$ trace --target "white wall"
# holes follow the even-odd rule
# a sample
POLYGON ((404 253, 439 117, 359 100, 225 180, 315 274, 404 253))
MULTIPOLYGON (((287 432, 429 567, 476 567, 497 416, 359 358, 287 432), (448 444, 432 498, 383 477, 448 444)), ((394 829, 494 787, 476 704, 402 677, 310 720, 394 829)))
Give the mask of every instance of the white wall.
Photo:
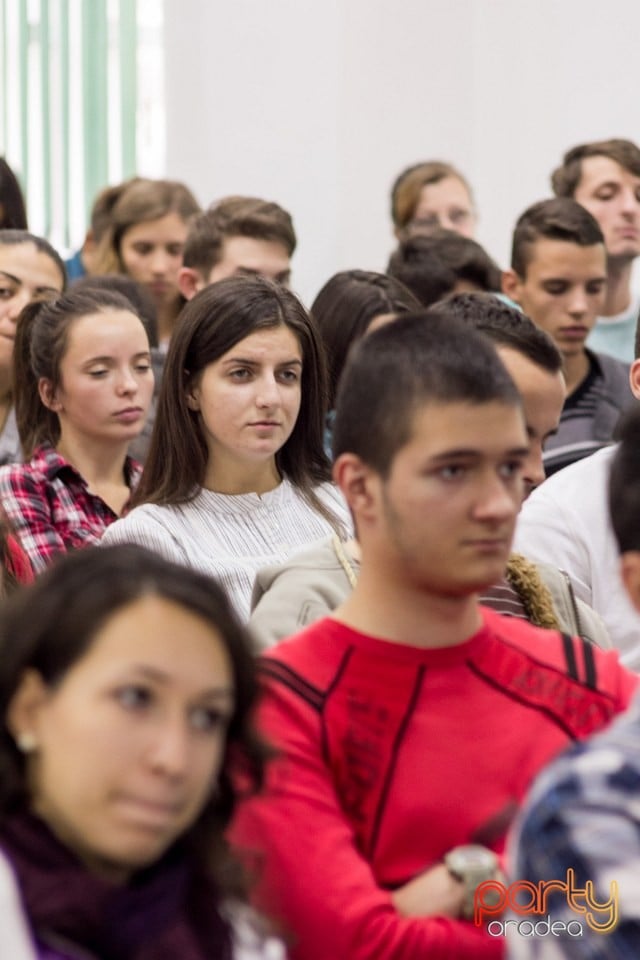
POLYGON ((508 260, 510 235, 516 216, 530 203, 549 194, 548 175, 566 148, 584 140, 621 136, 640 141, 638 47, 640 3, 634 0, 314 0, 165 0, 167 175, 188 181, 204 205, 227 193, 248 193, 276 200, 292 211, 300 242, 294 261, 294 286, 308 303, 331 272, 350 267, 383 269, 392 245, 388 208, 389 188, 396 174, 407 164, 429 158, 447 159, 460 167, 474 185, 480 214, 479 238, 503 265, 508 260))

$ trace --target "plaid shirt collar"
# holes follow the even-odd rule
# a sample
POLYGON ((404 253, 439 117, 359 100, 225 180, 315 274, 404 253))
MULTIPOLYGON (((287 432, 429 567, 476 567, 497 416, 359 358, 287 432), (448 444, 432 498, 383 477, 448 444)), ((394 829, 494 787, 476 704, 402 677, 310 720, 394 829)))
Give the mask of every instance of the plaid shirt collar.
MULTIPOLYGON (((87 482, 73 465, 60 455, 50 443, 44 443, 35 448, 30 462, 34 469, 43 474, 48 480, 52 480, 62 473, 73 476, 75 480, 86 488, 88 486, 87 482)), ((127 455, 125 460, 124 471, 125 480, 130 489, 134 488, 139 481, 142 473, 142 467, 140 463, 127 455)))

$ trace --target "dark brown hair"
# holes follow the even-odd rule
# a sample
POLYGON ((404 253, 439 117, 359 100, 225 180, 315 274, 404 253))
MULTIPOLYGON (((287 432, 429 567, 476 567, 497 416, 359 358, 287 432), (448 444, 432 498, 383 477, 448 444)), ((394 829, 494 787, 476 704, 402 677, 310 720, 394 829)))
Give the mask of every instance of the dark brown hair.
POLYGON ((640 551, 640 409, 636 406, 624 414, 616 430, 616 436, 619 442, 611 464, 609 475, 608 495, 609 511, 618 548, 621 553, 629 551, 640 551))
POLYGON ((238 801, 238 779, 232 779, 230 761, 249 792, 262 786, 266 750, 253 727, 252 717, 257 697, 256 671, 250 637, 238 620, 222 588, 212 579, 183 566, 174 564, 138 546, 122 545, 88 549, 63 555, 30 586, 20 590, 0 610, 0 818, 30 803, 24 755, 20 753, 7 726, 7 710, 26 670, 37 670, 45 684, 53 690, 90 648, 97 633, 115 613, 144 596, 157 596, 173 602, 207 622, 219 638, 231 662, 234 685, 234 709, 228 729, 225 755, 216 788, 187 837, 194 862, 206 863, 209 873, 219 870, 228 854, 223 834, 238 801))
POLYGON ((563 370, 563 357, 549 334, 534 324, 532 320, 519 309, 510 306, 493 294, 483 293, 462 293, 453 296, 435 305, 433 309, 441 315, 448 315, 471 326, 493 341, 495 345, 512 349, 549 373, 555 374, 563 370))
POLYGON ((540 239, 557 240, 585 247, 604 243, 603 234, 595 218, 581 205, 570 198, 560 197, 538 202, 525 210, 516 223, 512 243, 511 267, 520 278, 526 277, 527 267, 532 258, 532 249, 536 241, 540 239))
POLYGON ((117 292, 109 290, 72 290, 53 300, 29 304, 23 309, 18 320, 15 339, 13 376, 16 419, 25 460, 30 458, 36 446, 45 442, 55 445, 59 440, 60 426, 57 414, 46 406, 40 398, 38 385, 41 377, 50 381, 53 393, 60 384, 60 366, 68 345, 70 327, 75 320, 96 313, 104 313, 115 310, 136 313, 130 301, 117 292))
POLYGON ((453 231, 439 228, 429 235, 415 235, 401 242, 390 258, 387 272, 407 287, 423 306, 427 307, 455 290, 457 284, 464 281, 483 291, 488 292, 499 290, 501 285, 501 273, 499 268, 480 244, 453 231))
POLYGON ((207 277, 213 268, 222 258, 224 240, 230 237, 240 236, 282 244, 291 258, 296 246, 296 236, 290 214, 276 203, 252 197, 230 196, 219 201, 192 221, 184 247, 183 266, 195 269, 207 277))
POLYGON ((552 174, 551 179, 552 188, 556 196, 573 198, 582 178, 582 161, 588 157, 603 156, 616 162, 624 169, 636 176, 640 177, 640 150, 636 144, 626 139, 612 139, 582 144, 572 148, 564 155, 562 163, 552 174))
POLYGON ((315 509, 335 524, 335 519, 314 493, 314 486, 331 478, 329 464, 323 449, 323 434, 326 405, 326 373, 322 346, 316 325, 295 295, 281 285, 260 277, 234 277, 222 280, 200 291, 182 310, 167 355, 150 448, 141 482, 134 497, 134 503, 175 504, 185 502, 196 496, 204 482, 209 454, 202 428, 200 413, 189 408, 188 393, 205 368, 219 359, 237 343, 256 331, 284 325, 291 330, 300 344, 303 364, 300 412, 291 435, 276 455, 276 465, 281 475, 287 477, 315 509))
POLYGON ((67 275, 64 262, 55 248, 44 238, 21 229, 0 229, 0 246, 19 246, 25 244, 29 244, 34 246, 38 252, 43 254, 49 258, 59 270, 62 282, 63 291, 67 285, 67 275))
POLYGON ((401 314, 418 309, 420 305, 412 293, 397 280, 383 274, 360 270, 350 270, 337 273, 328 280, 317 295, 311 307, 311 313, 318 325, 326 351, 329 375, 329 409, 334 405, 337 386, 349 350, 355 341, 365 334, 370 324, 376 317, 387 314, 401 314))
POLYGON ((158 335, 157 312, 155 305, 146 289, 132 278, 126 275, 118 274, 105 274, 103 275, 87 275, 80 278, 73 283, 73 290, 76 292, 81 290, 90 291, 110 290, 124 296, 130 303, 134 313, 139 317, 145 328, 151 347, 158 347, 158 335))
POLYGON ((17 178, 9 165, 4 158, 0 156, 0 229, 17 229, 26 231, 28 227, 25 201, 17 178))
POLYGON ((396 454, 409 440, 417 411, 427 404, 465 403, 474 405, 495 402, 521 407, 521 399, 514 384, 491 343, 481 334, 435 308, 429 310, 408 314, 360 339, 350 354, 339 385, 333 433, 333 458, 345 452, 354 453, 382 477, 387 477, 396 454))

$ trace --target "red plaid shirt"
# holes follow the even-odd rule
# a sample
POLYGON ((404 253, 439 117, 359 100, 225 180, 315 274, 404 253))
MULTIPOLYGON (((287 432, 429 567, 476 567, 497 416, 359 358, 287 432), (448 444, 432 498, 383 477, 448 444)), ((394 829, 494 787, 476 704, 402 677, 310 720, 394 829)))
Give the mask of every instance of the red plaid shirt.
MULTIPOLYGON (((99 542, 104 530, 119 517, 101 498, 88 490, 87 483, 73 466, 58 454, 52 446, 44 444, 36 448, 30 461, 23 464, 12 464, 0 468, 0 501, 6 513, 13 531, 19 539, 35 573, 42 572, 56 554, 99 542)), ((127 457, 125 464, 125 479, 132 492, 141 477, 142 467, 135 461, 127 457)))

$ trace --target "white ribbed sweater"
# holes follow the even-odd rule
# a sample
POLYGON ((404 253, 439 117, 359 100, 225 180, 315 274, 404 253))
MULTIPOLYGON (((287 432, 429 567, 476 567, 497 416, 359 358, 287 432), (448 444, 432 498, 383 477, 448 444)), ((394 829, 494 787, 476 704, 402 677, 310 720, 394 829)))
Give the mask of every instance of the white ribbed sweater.
MULTIPOLYGON (((294 551, 330 535, 333 531, 327 520, 309 506, 294 486, 286 478, 277 488, 264 494, 226 495, 203 489, 191 502, 175 506, 141 505, 108 527, 101 542, 105 544, 136 543, 179 563, 216 577, 223 586, 244 622, 249 620, 251 594, 256 573, 264 566, 286 561, 294 551)), ((324 484, 315 490, 323 503, 330 508, 348 532, 352 528, 349 513, 340 493, 332 484, 324 484)))

